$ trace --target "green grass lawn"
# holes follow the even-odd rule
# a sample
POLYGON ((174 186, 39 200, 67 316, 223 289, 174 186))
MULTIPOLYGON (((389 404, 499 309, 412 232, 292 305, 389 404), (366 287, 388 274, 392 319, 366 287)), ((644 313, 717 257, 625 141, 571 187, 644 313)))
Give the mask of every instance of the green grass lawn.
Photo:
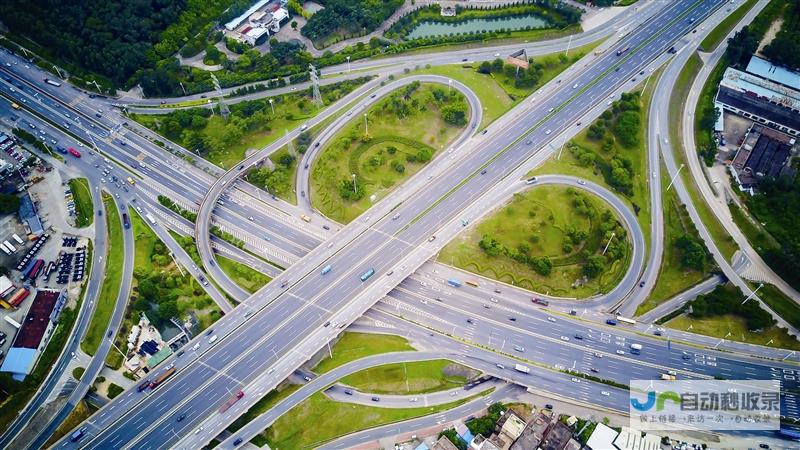
POLYGON ((603 140, 589 139, 587 127, 577 135, 558 153, 528 175, 555 173, 571 175, 587 179, 606 187, 626 202, 635 214, 645 239, 645 243, 649 248, 650 236, 651 207, 649 202, 650 186, 647 153, 647 138, 646 131, 648 127, 650 102, 661 72, 660 70, 651 75, 645 86, 637 90, 640 94, 640 128, 638 136, 638 145, 627 147, 620 144, 615 140, 613 145, 609 151, 603 149, 603 140), (630 196, 618 191, 607 182, 606 176, 597 164, 582 164, 570 148, 570 145, 576 145, 580 148, 591 151, 608 164, 613 155, 619 155, 631 161, 632 167, 632 192, 630 196))
POLYGON ((105 208, 106 225, 108 232, 105 274, 100 291, 95 303, 95 310, 84 338, 81 342, 81 350, 90 355, 94 355, 105 332, 116 304, 116 300, 120 289, 124 258, 122 229, 121 220, 115 203, 110 195, 103 193, 103 200, 105 208))
POLYGON ((69 180, 69 186, 75 202, 76 222, 76 227, 83 228, 92 225, 94 216, 94 212, 91 192, 87 178, 76 178, 69 180))
MULTIPOLYGON (((603 201, 583 191, 561 186, 541 186, 516 195, 510 203, 460 234, 441 251, 438 260, 477 274, 554 296, 582 298, 611 289, 627 269, 627 259, 615 260, 601 276, 589 280, 583 280, 581 252, 585 249, 592 254, 602 251, 603 236, 599 228, 601 211, 608 210, 603 201), (506 255, 490 256, 480 248, 479 243, 485 235, 496 239, 505 247, 512 250, 527 246, 529 257, 549 257, 553 263, 552 274, 542 275, 525 262, 520 262, 506 255), (593 218, 587 217, 574 203, 577 198, 585 199, 596 212, 593 218), (575 244, 569 236, 570 229, 585 233, 586 238, 575 244)), ((630 252, 629 241, 625 239, 626 254, 630 252)))
POLYGON ((758 332, 751 332, 747 330, 744 319, 731 315, 714 316, 702 319, 691 318, 686 315, 680 315, 668 321, 665 325, 671 328, 686 331, 692 325, 692 332, 714 337, 767 346, 795 350, 800 350, 800 342, 780 328, 773 326, 768 329, 758 332))
POLYGON ((251 268, 233 260, 217 255, 216 259, 219 266, 235 283, 251 294, 267 284, 271 278, 251 268))
POLYGON ((326 356, 325 359, 321 360, 313 370, 319 374, 325 373, 349 362, 373 355, 384 353, 404 351, 416 351, 405 338, 398 336, 390 335, 350 332, 345 332, 332 348, 333 359, 326 356))
MULTIPOLYGON (((451 98, 446 87, 423 84, 404 98, 399 92, 381 100, 368 111, 368 134, 365 133, 364 117, 360 114, 341 130, 315 160, 311 169, 311 202, 325 215, 341 223, 347 223, 369 208, 373 202, 370 197, 374 196, 376 201, 385 196, 405 180, 421 169, 427 163, 413 160, 418 152, 425 151, 434 156, 462 131, 462 127, 448 124, 442 119, 440 112, 446 105, 463 102, 463 95, 453 89, 451 98), (357 175, 354 189, 363 194, 356 200, 343 198, 343 191, 348 191, 353 174, 357 175), (436 92, 444 92, 447 99, 442 104, 433 99, 436 92), (348 182, 347 189, 343 188, 343 182, 348 182)), ((398 90, 408 93, 408 86, 398 90)))
POLYGON ((699 238, 684 206, 678 199, 674 189, 666 190, 670 180, 662 163, 662 181, 661 185, 664 222, 664 251, 656 285, 648 297, 637 308, 636 315, 640 315, 654 308, 663 302, 703 280, 708 274, 699 271, 682 267, 680 252, 673 244, 676 239, 687 233, 699 238))
MULTIPOLYGON (((679 75, 672 92, 669 111, 669 123, 674 125, 669 128, 669 138, 677 163, 686 163, 685 153, 681 143, 681 129, 682 117, 684 113, 683 99, 687 98, 689 90, 702 65, 702 60, 695 54, 688 61, 679 75)), ((738 248, 732 237, 727 233, 709 207, 703 200, 688 170, 683 170, 680 175, 684 182, 700 217, 723 255, 729 261, 738 248)))
POLYGON ((273 449, 301 449, 317 447, 335 438, 366 429, 445 411, 461 405, 478 397, 476 396, 441 405, 426 407, 393 409, 337 402, 330 400, 322 393, 316 393, 283 415, 269 428, 253 439, 253 443, 260 446, 266 443, 273 449))
POLYGON ((790 298, 785 295, 776 287, 770 284, 765 284, 757 293, 758 297, 763 301, 780 316, 795 327, 800 329, 800 306, 790 298))
POLYGON ((446 390, 463 386, 472 377, 478 375, 478 372, 465 366, 446 360, 431 360, 414 362, 389 364, 365 369, 347 376, 340 380, 343 383, 365 393, 402 395, 409 394, 420 394, 446 390))
POLYGON ((709 52, 714 50, 730 32, 734 27, 757 2, 757 0, 745 0, 743 5, 738 6, 738 8, 719 23, 703 40, 700 44, 700 49, 705 52, 709 52))
POLYGON ((534 87, 524 89, 513 87, 512 82, 501 74, 480 74, 476 69, 478 64, 446 65, 426 68, 413 72, 414 75, 421 73, 446 76, 462 83, 471 89, 479 97, 483 110, 483 117, 479 128, 484 128, 540 87, 544 85, 603 42, 599 41, 572 49, 566 62, 559 57, 563 52, 534 57, 534 61, 542 63, 544 67, 541 77, 534 87))

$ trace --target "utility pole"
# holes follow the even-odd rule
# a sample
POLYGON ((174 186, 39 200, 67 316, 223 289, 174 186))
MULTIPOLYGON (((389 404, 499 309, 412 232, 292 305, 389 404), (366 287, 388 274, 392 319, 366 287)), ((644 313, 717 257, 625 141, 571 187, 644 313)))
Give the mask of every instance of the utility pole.
POLYGON ((615 234, 616 233, 612 232, 610 237, 602 253, 604 256, 606 252, 615 234))
POLYGON ((668 186, 666 189, 666 191, 670 191, 669 190, 673 184, 679 173, 685 165, 683 164, 681 164, 681 165, 673 177, 672 177, 668 186))
POLYGON ((309 72, 312 85, 312 99, 313 103, 319 107, 323 107, 323 102, 319 88, 319 77, 315 68, 312 64, 309 64, 309 72))

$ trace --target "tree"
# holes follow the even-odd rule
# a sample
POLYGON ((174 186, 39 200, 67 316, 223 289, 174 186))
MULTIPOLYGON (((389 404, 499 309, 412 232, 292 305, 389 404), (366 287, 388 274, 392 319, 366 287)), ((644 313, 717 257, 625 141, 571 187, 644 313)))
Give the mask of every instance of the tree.
POLYGON ((442 119, 447 123, 458 126, 462 126, 467 123, 468 109, 466 103, 458 102, 458 103, 446 105, 441 110, 442 119))
POLYGON ((485 74, 490 74, 492 71, 492 64, 488 61, 483 61, 479 66, 477 70, 478 73, 485 74))
POLYGON ((295 158, 292 154, 284 153, 286 154, 282 154, 279 158, 279 164, 280 164, 287 168, 287 169, 291 167, 291 166, 295 160, 295 158))
POLYGON ((444 436, 460 450, 467 450, 467 442, 462 439, 455 430, 451 428, 444 431, 440 433, 438 437, 440 438, 444 436))
POLYGON ((552 262, 549 257, 546 256, 542 257, 536 257, 529 259, 529 263, 534 270, 541 275, 546 276, 550 275, 552 271, 553 266, 552 262))
POLYGON ((292 21, 290 25, 293 30, 296 30, 298 25, 298 22, 296 21, 292 21))
POLYGON ((731 65, 738 67, 745 67, 748 63, 752 55, 758 47, 760 38, 758 35, 747 26, 745 26, 732 37, 728 41, 728 46, 726 50, 726 54, 731 65))
POLYGON ((586 262, 583 268, 583 272, 585 276, 591 279, 596 277, 602 273, 605 268, 605 258, 601 255, 592 255, 588 257, 586 262))
POLYGON ((357 179, 355 185, 352 179, 346 179, 341 181, 340 186, 339 193, 341 197, 345 200, 353 201, 354 202, 362 199, 366 194, 363 181, 357 179))
POLYGON ((5 214, 17 212, 21 202, 20 198, 14 195, 6 194, 0 194, 0 213, 5 213, 5 214))
POLYGON ((146 278, 139 282, 139 292, 141 296, 149 300, 153 300, 157 297, 158 291, 156 285, 150 278, 146 278))
POLYGON ((690 235, 684 234, 675 241, 675 246, 681 251, 681 267, 694 269, 700 271, 704 271, 707 254, 705 247, 703 245, 690 235))
POLYGON ((505 64, 503 60, 499 58, 497 58, 491 62, 491 70, 493 73, 497 73, 502 72, 505 64))
POLYGON ((162 318, 166 320, 177 317, 178 313, 177 305, 175 301, 168 301, 163 303, 159 304, 159 312, 162 318))
POLYGON ((628 147, 633 147, 639 144, 640 116, 637 112, 631 111, 623 111, 617 118, 614 128, 615 135, 622 145, 628 147))

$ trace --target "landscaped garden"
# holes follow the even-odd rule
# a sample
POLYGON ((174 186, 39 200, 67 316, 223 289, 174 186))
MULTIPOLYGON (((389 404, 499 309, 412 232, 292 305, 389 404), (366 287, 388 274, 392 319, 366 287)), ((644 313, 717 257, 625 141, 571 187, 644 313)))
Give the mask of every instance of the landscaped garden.
POLYGON ((509 203, 458 236, 440 252, 439 261, 491 278, 553 296, 582 298, 608 291, 615 286, 627 269, 630 249, 627 233, 616 216, 599 198, 574 188, 557 186, 541 186, 515 195, 509 203))
POLYGON ((422 168, 439 152, 460 133, 470 116, 469 108, 462 94, 447 87, 414 82, 381 100, 364 115, 356 117, 338 133, 313 163, 311 174, 311 196, 314 206, 327 216, 340 222, 348 223, 393 189, 422 168))

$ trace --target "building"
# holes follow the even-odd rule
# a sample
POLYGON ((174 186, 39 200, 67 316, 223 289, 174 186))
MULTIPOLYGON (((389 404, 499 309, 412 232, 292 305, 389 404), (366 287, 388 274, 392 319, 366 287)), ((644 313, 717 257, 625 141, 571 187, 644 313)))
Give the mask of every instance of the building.
POLYGON ((661 436, 650 434, 643 435, 641 431, 623 426, 620 433, 614 441, 614 448, 621 450, 660 450, 661 446, 660 443, 662 439, 661 436))
POLYGON ((46 346, 57 321, 58 316, 66 300, 65 293, 56 290, 40 289, 37 293, 25 318, 3 363, 0 367, 0 372, 10 372, 15 380, 22 381, 34 368, 39 356, 46 346))
POLYGON ((613 444, 619 433, 602 423, 598 423, 595 429, 586 444, 587 449, 592 450, 607 450, 615 448, 613 444))
POLYGON ((469 446, 469 450, 500 450, 503 448, 497 445, 490 440, 479 434, 472 441, 469 446))
POLYGON ((747 72, 772 81, 792 89, 800 91, 800 73, 787 69, 781 66, 777 66, 766 60, 758 57, 754 55, 749 62, 745 72, 747 72))
POLYGON ((499 427, 500 425, 499 438, 505 442, 513 442, 521 435, 526 425, 525 421, 515 414, 512 410, 507 410, 498 423, 499 427), (503 424, 499 423, 501 420, 503 424))
POLYGON ((37 236, 43 235, 44 231, 43 226, 38 216, 35 205, 29 194, 25 193, 21 198, 20 206, 18 212, 20 220, 27 225, 30 234, 37 236))
POLYGON ((521 450, 538 449, 540 445, 544 440, 545 435, 550 425, 550 418, 539 412, 534 415, 532 420, 528 422, 524 430, 515 442, 511 445, 510 450, 521 450))
POLYGON ((763 178, 778 178, 784 175, 791 175, 793 171, 789 163, 792 149, 796 142, 796 138, 759 124, 753 124, 748 131, 730 166, 731 173, 741 190, 753 193, 753 189, 763 178))
POLYGON ((554 421, 538 448, 542 450, 564 450, 572 436, 572 429, 561 421, 554 421))
POLYGON ((800 135, 800 91, 791 88, 777 82, 731 68, 727 68, 724 74, 714 102, 723 110, 745 117, 759 123, 770 126, 791 135, 800 135))
POLYGON ((4 276, 0 276, 0 297, 4 298, 15 290, 15 285, 11 282, 7 276, 3 275, 4 276))
POLYGON ((441 436, 438 440, 431 448, 431 450, 459 450, 447 437, 441 436))
POLYGON ((243 14, 224 25, 234 38, 251 46, 261 45, 269 36, 278 32, 282 23, 290 17, 286 5, 286 1, 261 0, 256 3, 243 14))

